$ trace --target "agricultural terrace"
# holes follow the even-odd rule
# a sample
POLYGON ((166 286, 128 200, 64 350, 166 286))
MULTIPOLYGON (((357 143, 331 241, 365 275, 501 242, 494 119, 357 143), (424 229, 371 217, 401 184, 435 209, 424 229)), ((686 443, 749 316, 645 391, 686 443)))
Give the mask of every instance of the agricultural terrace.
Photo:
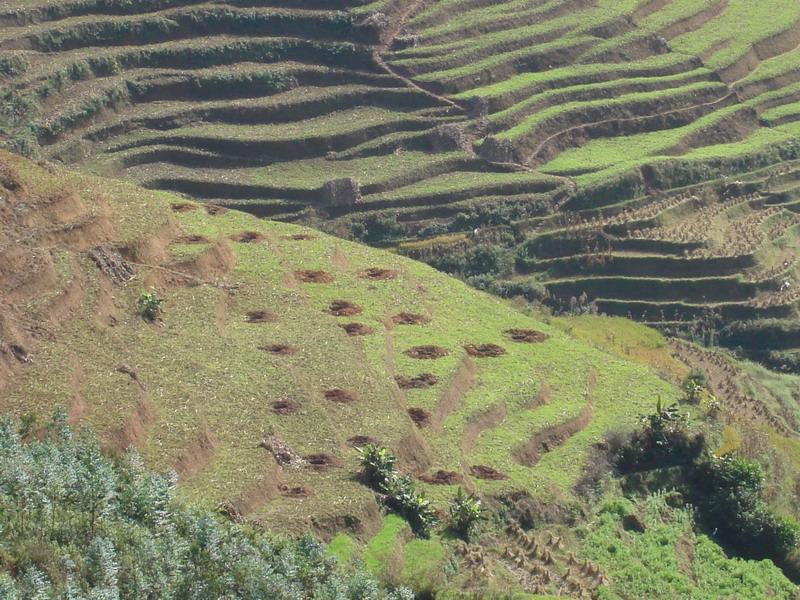
MULTIPOLYGON (((504 290, 546 287, 549 302, 561 310, 583 296, 605 313, 630 316, 675 331, 695 327, 701 316, 718 330, 726 326, 756 328, 765 319, 787 323, 797 315, 799 282, 796 258, 800 141, 800 5, 794 0, 515 0, 365 1, 229 0, 145 0, 133 4, 115 0, 8 0, 0 10, 0 82, 4 96, 0 130, 7 147, 74 165, 92 173, 121 178, 280 221, 299 221, 375 244, 388 245, 462 276, 503 282, 504 290), (486 246, 505 257, 465 271, 458 264, 486 246)), ((779 369, 800 369, 800 341, 787 324, 791 346, 762 348, 758 358, 779 369)))

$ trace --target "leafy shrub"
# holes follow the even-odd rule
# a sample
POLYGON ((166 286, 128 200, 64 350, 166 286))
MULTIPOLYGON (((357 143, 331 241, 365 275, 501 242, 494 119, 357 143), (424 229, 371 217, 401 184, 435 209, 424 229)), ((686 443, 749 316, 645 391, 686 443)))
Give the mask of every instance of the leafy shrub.
POLYGON ((148 473, 133 451, 113 460, 102 453, 94 438, 72 431, 61 414, 48 428, 44 439, 23 444, 17 423, 7 416, 0 419, 0 597, 45 600, 49 598, 136 599, 144 598, 204 600, 210 598, 273 599, 412 600, 411 592, 402 589, 391 593, 379 588, 374 578, 362 571, 340 569, 319 544, 310 538, 292 541, 274 539, 254 528, 225 521, 210 512, 188 509, 177 503, 174 496, 176 476, 148 473))
POLYGON ((422 492, 417 492, 413 482, 409 476, 399 473, 395 467, 396 459, 388 449, 371 444, 359 449, 362 467, 365 478, 372 488, 384 495, 386 505, 405 517, 414 531, 419 535, 427 537, 438 521, 435 511, 422 492))
POLYGON ((459 487, 455 496, 451 501, 449 507, 449 528, 459 535, 468 540, 470 531, 473 527, 483 516, 483 508, 480 501, 471 494, 467 494, 459 487))
POLYGON ((140 315, 147 320, 152 321, 158 318, 162 312, 162 305, 164 300, 160 298, 155 290, 148 292, 143 292, 140 296, 138 302, 138 307, 140 315))
POLYGON ((375 244, 392 240, 403 236, 405 232, 403 226, 398 223, 396 215, 386 215, 382 216, 374 216, 367 218, 362 221, 355 221, 350 223, 350 232, 354 239, 370 244, 375 244))
POLYGON ((697 369, 692 369, 685 378, 682 384, 682 389, 684 393, 684 397, 687 402, 694 404, 698 404, 704 396, 706 383, 706 378, 704 373, 697 369))
POLYGON ((704 448, 705 438, 701 433, 690 431, 688 424, 688 414, 681 411, 676 403, 663 408, 660 398, 654 413, 641 417, 643 427, 630 435, 627 439, 617 443, 613 450, 616 454, 615 465, 620 472, 629 473, 646 469, 689 464, 699 456, 704 448))

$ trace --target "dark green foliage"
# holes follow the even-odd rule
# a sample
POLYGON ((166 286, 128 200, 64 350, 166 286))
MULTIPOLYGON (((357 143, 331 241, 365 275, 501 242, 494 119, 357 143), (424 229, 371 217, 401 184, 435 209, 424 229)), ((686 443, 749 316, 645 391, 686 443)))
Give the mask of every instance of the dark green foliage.
POLYGON ((449 520, 448 525, 450 529, 458 535, 468 540, 470 532, 474 526, 483 516, 483 509, 480 501, 471 494, 466 494, 460 486, 456 495, 451 501, 449 507, 449 520))
POLYGON ((19 424, 6 417, 0 421, 0 598, 180 599, 232 598, 261 599, 329 598, 410 600, 411 594, 403 589, 390 594, 380 589, 372 578, 361 571, 345 572, 326 556, 323 547, 309 538, 297 541, 278 541, 253 528, 224 521, 209 512, 186 510, 174 499, 175 476, 148 473, 136 453, 128 453, 115 461, 103 455, 93 438, 72 432, 63 416, 58 416, 42 440, 23 444, 18 432, 19 424))
POLYGON ((654 468, 659 468, 689 464, 699 457, 704 447, 705 438, 701 433, 691 431, 688 424, 688 416, 675 404, 663 408, 660 398, 655 412, 642 417, 642 428, 634 432, 625 440, 613 444, 614 461, 617 468, 623 474, 654 468))
POLYGON ((350 231, 352 236, 357 240, 370 244, 378 244, 402 237, 404 234, 403 226, 398 223, 396 215, 371 216, 363 221, 355 221, 350 224, 350 231))
POLYGON ((698 507, 701 517, 709 529, 715 532, 719 538, 741 555, 752 558, 770 558, 779 564, 785 563, 800 541, 800 526, 796 521, 776 515, 762 499, 764 476, 760 465, 747 459, 730 456, 717 457, 713 456, 697 466, 691 478, 693 502, 698 507))
POLYGON ((481 243, 463 250, 449 253, 433 258, 428 261, 432 266, 440 270, 466 278, 474 277, 483 275, 494 276, 510 273, 511 261, 508 250, 497 245, 481 243))
POLYGON ((138 309, 142 317, 150 321, 157 319, 162 314, 162 305, 164 300, 160 298, 155 290, 148 292, 143 292, 140 296, 138 302, 138 309))
POLYGON ((409 476, 399 473, 395 467, 396 459, 388 449, 371 444, 359 449, 363 471, 366 482, 374 489, 385 496, 386 505, 403 516, 409 523, 412 529, 419 535, 427 537, 438 520, 435 512, 430 503, 421 492, 417 492, 413 482, 409 476))
POLYGON ((706 378, 704 373, 697 369, 692 369, 688 375, 685 378, 682 384, 682 388, 685 400, 690 403, 695 404, 699 402, 702 396, 706 383, 706 378))

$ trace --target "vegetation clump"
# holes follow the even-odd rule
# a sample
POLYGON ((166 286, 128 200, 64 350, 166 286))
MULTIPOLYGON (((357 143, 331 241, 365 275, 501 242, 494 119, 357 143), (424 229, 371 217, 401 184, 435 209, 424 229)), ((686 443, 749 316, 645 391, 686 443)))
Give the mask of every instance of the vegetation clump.
POLYGON ((477 523, 484 515, 484 510, 482 506, 481 501, 471 494, 466 494, 460 486, 455 496, 451 501, 448 509, 449 513, 448 527, 454 532, 468 541, 470 532, 477 523))
POLYGON ((396 458, 388 449, 371 444, 358 449, 360 456, 364 477, 367 483, 374 489, 384 496, 384 501, 386 505, 406 518, 414 531, 422 537, 428 537, 438 521, 438 517, 429 500, 426 499, 423 493, 417 491, 413 482, 410 477, 397 471, 396 466, 396 458))
POLYGON ((148 292, 143 292, 138 299, 138 306, 140 315, 145 319, 149 321, 154 321, 160 317, 163 311, 162 305, 164 301, 155 290, 148 292))
POLYGON ((326 554, 323 546, 308 537, 297 541, 277 540, 250 526, 225 521, 213 513, 185 508, 174 499, 176 476, 148 473, 137 454, 130 451, 115 460, 104 455, 93 437, 70 429, 64 415, 57 416, 38 441, 23 442, 19 423, 8 417, 0 417, 0 546, 0 598, 192 599, 219 598, 261 599, 328 598, 387 600, 411 600, 411 592, 401 589, 391 592, 380 588, 374 579, 361 570, 343 570, 326 554))

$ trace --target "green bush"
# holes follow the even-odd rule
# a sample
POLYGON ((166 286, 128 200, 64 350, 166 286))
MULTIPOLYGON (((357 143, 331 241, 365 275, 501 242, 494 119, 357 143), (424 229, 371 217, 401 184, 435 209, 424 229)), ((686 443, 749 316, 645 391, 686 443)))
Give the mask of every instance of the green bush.
POLYGON ((156 319, 161 315, 163 310, 162 307, 164 300, 160 298, 155 290, 148 292, 143 292, 140 296, 138 302, 138 307, 140 315, 147 320, 152 321, 156 319))
POLYGON ((208 511, 186 509, 175 500, 176 475, 150 474, 133 451, 113 460, 103 454, 93 437, 72 431, 61 414, 49 426, 43 439, 24 444, 19 433, 19 423, 5 416, 0 419, 0 598, 45 600, 51 598, 202 600, 211 598, 272 599, 412 600, 412 594, 404 588, 391 593, 380 588, 373 577, 360 570, 343 570, 326 554, 322 545, 309 538, 292 541, 273 539, 260 530, 227 521, 208 511))
POLYGON ((474 526, 483 516, 483 508, 480 501, 471 494, 467 494, 459 487, 455 496, 451 501, 449 507, 449 520, 448 525, 450 529, 458 535, 468 540, 470 532, 474 526))

